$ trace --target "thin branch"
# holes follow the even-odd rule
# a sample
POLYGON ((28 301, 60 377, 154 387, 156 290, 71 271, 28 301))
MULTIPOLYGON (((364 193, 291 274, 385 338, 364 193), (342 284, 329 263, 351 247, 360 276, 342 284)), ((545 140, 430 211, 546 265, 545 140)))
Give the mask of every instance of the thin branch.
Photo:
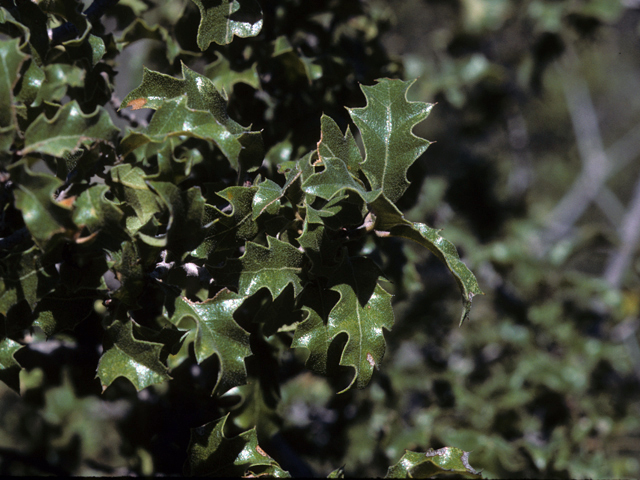
POLYGON ((596 112, 585 80, 580 76, 572 76, 562 71, 564 78, 562 84, 568 109, 576 139, 576 143, 583 167, 581 172, 569 191, 562 199, 548 217, 549 226, 545 235, 545 241, 546 245, 552 245, 569 232, 571 228, 597 196, 608 177, 611 170, 610 165, 602 140, 596 112))
POLYGON ((634 193, 629 207, 622 223, 621 232, 621 243, 619 248, 611 257, 605 269, 604 278, 609 284, 615 288, 619 288, 625 273, 640 240, 640 177, 635 186, 634 193))

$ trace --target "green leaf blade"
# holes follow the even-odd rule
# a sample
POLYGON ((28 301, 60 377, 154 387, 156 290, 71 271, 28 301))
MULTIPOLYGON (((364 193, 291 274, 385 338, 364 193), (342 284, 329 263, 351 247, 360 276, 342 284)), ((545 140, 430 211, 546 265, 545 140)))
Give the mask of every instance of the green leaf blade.
POLYGON ((432 106, 421 102, 407 102, 406 93, 412 83, 399 80, 382 79, 374 86, 361 86, 367 100, 367 106, 362 108, 347 109, 361 133, 366 155, 361 167, 370 183, 372 190, 381 190, 393 203, 399 199, 409 185, 405 173, 411 165, 429 146, 430 142, 414 135, 411 129, 428 116, 432 106))
POLYGON ((243 38, 256 36, 260 32, 263 23, 262 12, 258 4, 253 0, 222 0, 218 2, 208 2, 201 0, 192 0, 200 10, 201 16, 197 39, 198 47, 203 51, 207 49, 212 42, 222 45, 230 44, 233 39, 234 35, 243 38))

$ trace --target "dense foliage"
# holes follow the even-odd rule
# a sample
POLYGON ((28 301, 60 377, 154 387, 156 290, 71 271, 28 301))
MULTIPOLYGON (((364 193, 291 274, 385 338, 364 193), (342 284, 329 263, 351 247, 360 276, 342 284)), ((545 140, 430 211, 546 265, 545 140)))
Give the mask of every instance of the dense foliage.
MULTIPOLYGON (((637 272, 624 277, 634 252, 634 195, 625 216, 601 198, 615 169, 598 163, 598 133, 583 120, 589 94, 575 66, 607 27, 634 12, 617 1, 472 0, 380 2, 234 0, 158 2, 135 0, 57 1, 3 0, 0 4, 0 161, 2 216, 0 227, 0 378, 10 389, 0 395, 0 470, 6 473, 283 475, 346 474, 426 477, 452 471, 468 477, 489 476, 634 476, 640 469, 631 446, 640 433, 635 323, 638 312, 637 272), (577 165, 558 161, 560 131, 551 66, 559 58, 565 59, 559 70, 584 170, 563 201, 558 201, 577 165), (428 225, 446 226, 446 237, 463 247, 465 261, 477 271, 486 296, 475 301, 473 320, 458 329, 459 289, 462 294, 462 324, 480 287, 452 244, 428 225), (592 221, 576 222, 593 201, 618 228, 621 248, 614 247, 615 229, 592 221), (547 123, 529 121, 529 104, 544 101, 547 123), (613 251, 610 263, 584 261, 605 245, 613 251), (403 54, 402 62, 387 55, 387 48, 403 54)), ((613 153, 632 158, 640 148, 628 140, 613 153)), ((620 131, 638 119, 627 113, 620 131)))

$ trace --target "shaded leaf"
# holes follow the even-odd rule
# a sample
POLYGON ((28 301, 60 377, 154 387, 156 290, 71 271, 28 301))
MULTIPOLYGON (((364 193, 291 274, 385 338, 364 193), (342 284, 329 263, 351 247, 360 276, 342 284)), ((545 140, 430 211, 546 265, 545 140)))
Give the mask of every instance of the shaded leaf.
POLYGON ((20 392, 20 386, 19 375, 21 368, 20 364, 14 358, 15 353, 23 347, 22 345, 8 338, 3 338, 0 342, 0 381, 3 382, 13 390, 18 393, 20 392))
POLYGON ((65 330, 71 330, 89 316, 94 310, 94 303, 98 297, 95 293, 88 292, 83 294, 75 293, 69 296, 57 291, 52 294, 46 296, 39 302, 34 312, 35 319, 33 325, 40 327, 48 338, 55 334, 65 330))
POLYGON ((0 41, 0 152, 5 152, 10 149, 17 129, 17 124, 16 111, 13 102, 13 88, 18 80, 18 73, 22 64, 28 57, 19 50, 19 38, 7 41, 0 41))
POLYGON ((88 145, 96 141, 113 142, 119 131, 113 124, 108 114, 102 107, 98 107, 92 114, 85 115, 81 110, 78 103, 74 100, 60 108, 54 117, 49 121, 43 113, 30 124, 25 133, 25 146, 21 153, 38 152, 60 157, 66 154, 74 152, 83 145, 88 145))
POLYGON ((136 20, 127 27, 116 41, 120 49, 122 49, 139 40, 148 39, 160 41, 166 49, 168 62, 172 64, 179 55, 184 54, 196 55, 193 53, 184 51, 179 44, 170 34, 167 29, 160 25, 149 26, 142 18, 136 18, 136 20))
POLYGON ((58 282, 58 273, 53 265, 46 266, 42 265, 40 252, 35 246, 26 251, 4 257, 0 262, 0 313, 6 315, 10 308, 21 300, 25 299, 32 310, 36 303, 54 289, 58 282))
POLYGON ((435 451, 431 450, 425 453, 406 451, 398 463, 390 467, 385 478, 429 478, 440 475, 450 475, 454 474, 466 478, 482 478, 481 474, 470 466, 468 459, 469 453, 454 447, 445 447, 435 451))
POLYGON ((108 186, 103 184, 99 184, 90 187, 80 194, 74 203, 73 220, 76 225, 81 226, 86 226, 90 232, 95 232, 104 228, 109 229, 109 233, 114 236, 114 231, 121 229, 121 221, 124 215, 121 209, 112 201, 105 196, 110 190, 108 186))
POLYGON ((150 385, 160 383, 171 378, 168 373, 168 369, 160 360, 160 355, 163 345, 158 343, 150 342, 136 339, 133 335, 133 320, 115 320, 106 330, 108 346, 99 361, 96 375, 100 380, 104 391, 117 377, 126 377, 138 391, 143 389, 150 385))
POLYGON ((42 246, 59 237, 69 237, 75 232, 76 228, 71 219, 72 208, 54 200, 54 192, 64 183, 54 176, 44 173, 33 173, 28 166, 32 159, 27 158, 9 167, 11 177, 17 188, 14 193, 16 206, 22 213, 23 219, 33 238, 38 245, 42 246))
POLYGON ((261 474, 268 476, 290 478, 289 474, 285 471, 267 454, 259 447, 255 428, 232 438, 226 438, 224 434, 224 427, 229 415, 225 417, 191 430, 191 438, 187 453, 187 460, 184 466, 184 475, 196 476, 236 477, 245 476, 255 476, 261 474))
POLYGON ((205 201, 201 194, 199 187, 192 187, 184 192, 170 182, 147 182, 159 196, 167 207, 169 211, 169 219, 166 227, 167 233, 167 247, 175 253, 183 252, 191 250, 199 245, 204 237, 203 221, 205 201))
POLYGON ((197 39, 199 48, 203 51, 207 49, 212 42, 222 45, 230 44, 234 35, 243 38, 256 36, 262 28, 262 12, 257 2, 253 0, 222 0, 214 2, 209 2, 202 0, 191 0, 198 6, 201 16, 197 39))
POLYGON ((292 283, 295 296, 302 290, 301 274, 304 254, 290 244, 269 236, 267 236, 268 248, 252 242, 247 242, 245 253, 238 259, 231 259, 222 267, 213 273, 217 283, 239 289, 239 293, 246 296, 252 295, 262 288, 266 288, 270 291, 272 298, 279 296, 288 285, 292 283))
POLYGON ((255 63, 249 68, 238 71, 233 69, 228 59, 219 52, 216 52, 218 59, 205 67, 205 75, 212 80, 216 87, 223 91, 230 92, 236 83, 244 83, 259 91, 260 88, 260 80, 257 69, 257 63, 255 63))
POLYGON ((245 383, 247 374, 244 359, 251 354, 249 343, 249 334, 238 325, 233 318, 234 313, 247 297, 225 290, 221 291, 213 298, 200 303, 191 301, 183 297, 176 297, 170 308, 169 319, 173 324, 182 329, 195 329, 195 353, 198 364, 215 353, 220 363, 220 372, 212 394, 225 392, 231 388, 245 383), (188 323, 189 318, 196 323, 192 328, 188 323))
POLYGON ((406 82, 401 80, 381 79, 373 86, 360 86, 367 99, 367 107, 361 108, 347 109, 360 132, 365 149, 365 160, 361 166, 373 190, 381 190, 391 202, 395 202, 402 196, 409 184, 406 178, 406 172, 413 162, 426 150, 430 142, 412 134, 412 128, 427 117, 433 105, 419 102, 407 102, 406 93, 413 81, 406 82))
POLYGON ((157 194, 150 190, 145 180, 145 174, 143 170, 130 164, 122 164, 114 167, 110 170, 110 182, 111 190, 118 199, 123 202, 123 206, 133 209, 135 216, 127 216, 126 221, 127 228, 131 234, 134 234, 141 228, 151 220, 154 215, 160 211, 157 194))

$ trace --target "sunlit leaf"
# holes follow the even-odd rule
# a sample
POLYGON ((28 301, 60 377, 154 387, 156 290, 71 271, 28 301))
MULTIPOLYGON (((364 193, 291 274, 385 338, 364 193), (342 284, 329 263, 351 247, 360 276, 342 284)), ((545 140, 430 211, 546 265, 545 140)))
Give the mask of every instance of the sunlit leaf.
POLYGON ((18 72, 22 64, 27 58, 19 49, 19 39, 5 41, 0 41, 0 146, 0 152, 8 151, 10 149, 16 130, 17 121, 15 107, 13 104, 13 88, 19 79, 18 72))
POLYGON ((20 364, 14 359, 14 354, 24 346, 8 338, 3 338, 0 342, 0 380, 16 392, 20 392, 20 386, 19 375, 21 368, 20 364))
POLYGON ((161 344, 136 339, 133 335, 133 320, 115 320, 107 329, 107 345, 104 353, 99 361, 96 375, 100 380, 104 391, 117 377, 125 377, 133 384, 138 391, 143 389, 150 385, 160 383, 171 378, 168 373, 168 369, 160 360, 161 344))
POLYGON ((361 167, 365 174, 373 190, 381 190, 391 202, 395 202, 402 196, 409 184, 406 177, 407 170, 427 148, 431 142, 416 136, 412 133, 413 127, 427 117, 432 107, 431 105, 419 102, 407 102, 406 93, 412 83, 399 80, 382 79, 374 86, 361 86, 367 100, 367 107, 348 109, 353 120, 360 131, 365 150, 365 160, 361 167))
POLYGON ((463 478, 473 478, 477 479, 482 478, 481 474, 470 466, 468 459, 469 453, 453 447, 445 447, 435 451, 431 450, 425 453, 406 451, 398 463, 390 467, 385 478, 429 478, 441 475, 450 475, 454 474, 463 478))
POLYGON ((83 145, 88 145, 96 141, 113 142, 119 131, 113 124, 108 114, 103 108, 99 107, 92 114, 84 114, 75 100, 61 107, 55 116, 49 121, 43 113, 33 121, 25 133, 25 146, 22 153, 37 152, 60 157, 75 151, 83 145))
POLYGON ((200 0, 191 0, 200 8, 201 17, 197 39, 199 48, 205 51, 213 41, 221 46, 232 42, 234 35, 243 38, 256 36, 262 28, 262 12, 256 0, 223 0, 213 3, 200 0))
POLYGON ((177 297, 170 307, 170 320, 173 324, 182 329, 195 329, 195 350, 196 358, 199 363, 215 354, 220 362, 220 372, 213 393, 223 393, 232 388, 245 383, 247 374, 244 359, 251 354, 249 343, 249 334, 238 325, 233 318, 233 314, 247 297, 227 290, 222 290, 213 298, 200 303, 191 301, 182 297, 177 297), (191 326, 190 321, 196 324, 191 326))

